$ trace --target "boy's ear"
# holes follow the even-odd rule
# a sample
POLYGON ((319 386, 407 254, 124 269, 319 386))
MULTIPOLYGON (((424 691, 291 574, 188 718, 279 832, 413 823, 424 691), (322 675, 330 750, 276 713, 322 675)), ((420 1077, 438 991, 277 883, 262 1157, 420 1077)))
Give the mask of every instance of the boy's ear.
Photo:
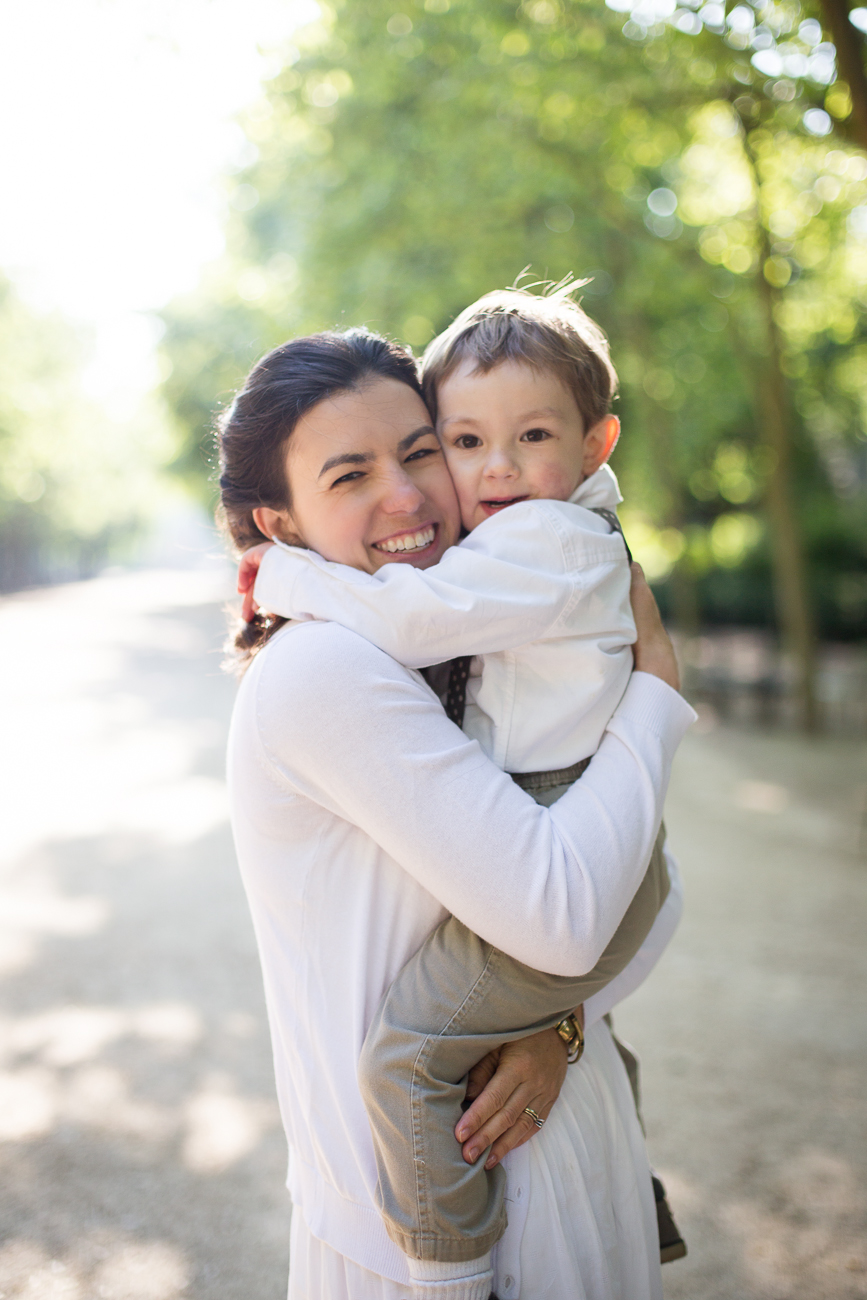
POLYGON ((291 545, 303 545, 294 527, 290 512, 286 510, 279 511, 266 507, 260 507, 253 510, 253 520, 260 532, 269 539, 277 538, 291 545))
POLYGON ((583 461, 583 474, 585 478, 596 472, 608 460, 616 445, 620 434, 620 419, 613 415, 607 415, 588 430, 584 438, 583 461))

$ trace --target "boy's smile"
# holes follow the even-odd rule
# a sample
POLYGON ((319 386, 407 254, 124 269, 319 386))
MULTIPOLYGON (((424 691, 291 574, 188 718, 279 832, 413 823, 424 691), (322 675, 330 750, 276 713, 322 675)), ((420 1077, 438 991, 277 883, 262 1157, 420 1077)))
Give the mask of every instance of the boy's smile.
POLYGON ((508 506, 524 500, 541 498, 567 500, 584 478, 598 469, 613 449, 620 426, 611 415, 585 433, 584 422, 572 393, 553 371, 541 370, 519 361, 505 361, 486 373, 475 369, 475 362, 468 359, 442 381, 437 391, 438 427, 450 472, 457 491, 464 527, 470 530, 508 506))
POLYGON ((484 500, 479 503, 483 511, 490 515, 496 513, 507 506, 529 499, 529 494, 525 495, 499 499, 495 498, 484 500))

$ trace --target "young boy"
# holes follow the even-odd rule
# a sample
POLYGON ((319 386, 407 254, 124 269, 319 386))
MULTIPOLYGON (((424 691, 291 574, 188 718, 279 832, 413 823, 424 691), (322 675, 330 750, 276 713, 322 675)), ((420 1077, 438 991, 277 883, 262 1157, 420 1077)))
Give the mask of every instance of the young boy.
MULTIPOLYGON (((294 547, 255 548, 242 562, 241 585, 246 587, 261 560, 254 596, 258 604, 285 617, 330 619, 343 623, 413 669, 452 661, 444 695, 448 715, 536 800, 549 806, 578 778, 595 750, 630 677, 635 630, 629 600, 629 557, 614 510, 621 496, 607 462, 620 430, 608 407, 617 383, 604 334, 573 301, 566 284, 545 297, 514 289, 490 294, 471 306, 427 348, 422 365, 423 386, 457 492, 467 537, 428 570, 387 563, 371 576, 294 547)), ((672 889, 661 831, 643 882, 599 964, 586 976, 540 974, 496 951, 451 917, 436 930, 393 982, 370 1027, 358 1071, 377 1154, 382 1212, 390 1235, 407 1255, 416 1295, 448 1300, 487 1300, 490 1290, 489 1251, 505 1229, 502 1170, 465 1164, 454 1137, 469 1067, 503 1043, 555 1025, 577 1061, 584 1042, 575 1008, 583 1004, 590 1024, 642 981, 671 937, 679 916, 680 889, 672 889)), ((674 1228, 662 1243, 664 1259, 686 1253, 674 1228)), ((394 542, 403 551, 425 542, 408 536, 394 542)), ((528 1107, 527 1114, 540 1128, 544 1120, 528 1107)))

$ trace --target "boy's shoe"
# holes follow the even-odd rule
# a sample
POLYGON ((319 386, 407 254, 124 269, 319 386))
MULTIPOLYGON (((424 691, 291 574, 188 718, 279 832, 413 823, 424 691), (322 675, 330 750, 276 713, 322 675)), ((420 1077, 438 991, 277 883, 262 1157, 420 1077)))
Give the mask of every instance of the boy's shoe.
POLYGON ((656 1175, 652 1173, 652 1180, 656 1204, 660 1249, 660 1256, 662 1264, 686 1257, 687 1247, 679 1232, 667 1201, 665 1189, 661 1181, 656 1175))

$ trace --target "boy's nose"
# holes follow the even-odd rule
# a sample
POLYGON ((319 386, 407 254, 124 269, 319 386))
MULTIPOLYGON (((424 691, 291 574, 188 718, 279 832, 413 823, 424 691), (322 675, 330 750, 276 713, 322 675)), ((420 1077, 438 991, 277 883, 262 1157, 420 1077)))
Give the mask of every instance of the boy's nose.
POLYGON ((493 478, 515 478, 518 474, 518 468, 510 456, 505 451, 493 451, 487 458, 485 466, 485 476, 493 478))

